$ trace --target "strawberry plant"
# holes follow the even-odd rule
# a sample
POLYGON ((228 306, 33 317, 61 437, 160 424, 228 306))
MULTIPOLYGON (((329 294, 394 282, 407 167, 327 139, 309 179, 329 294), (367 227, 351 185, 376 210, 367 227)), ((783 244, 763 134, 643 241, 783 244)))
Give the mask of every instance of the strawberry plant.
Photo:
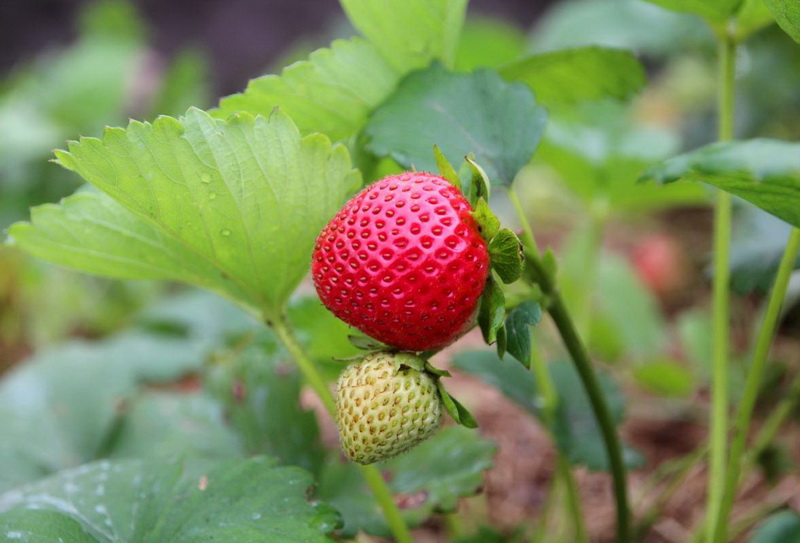
MULTIPOLYGON (((23 261, 0 289, 13 295, 30 256, 70 269, 115 280, 171 283, 120 314, 117 325, 40 348, 0 379, 0 535, 11 541, 249 541, 417 540, 415 529, 442 526, 452 541, 636 541, 658 536, 658 519, 693 470, 707 466, 702 500, 680 534, 705 542, 797 540, 800 523, 789 499, 742 512, 734 508, 744 475, 786 478, 776 437, 800 401, 800 373, 791 360, 773 377, 768 363, 800 247, 800 144, 771 137, 768 105, 750 112, 747 139, 733 139, 737 52, 772 27, 767 49, 798 54, 799 35, 800 9, 779 0, 585 0, 561 3, 532 33, 533 53, 520 35, 502 24, 469 21, 466 0, 339 0, 357 36, 335 42, 203 110, 192 89, 177 99, 167 85, 151 119, 105 129, 100 137, 78 136, 119 112, 119 88, 96 86, 100 96, 68 108, 78 138, 55 152, 55 164, 87 184, 57 203, 44 203, 7 229, 6 251, 23 261), (475 506, 498 453, 485 410, 508 399, 534 421, 550 444, 516 453, 524 462, 549 453, 539 512, 515 520, 516 526, 491 526, 493 513, 459 514, 475 506), (665 315, 658 300, 689 289, 691 269, 658 234, 635 235, 657 212, 706 208, 713 203, 710 317, 699 300, 665 315), (655 411, 707 415, 708 435, 666 462, 624 426, 630 405, 655 411), (760 315, 744 319, 754 330, 752 347, 731 333, 733 292, 769 291, 760 315), (587 472, 599 472, 604 528, 588 523, 587 472), (660 64, 669 82, 649 79, 637 54, 660 64), (715 107, 718 120, 716 143, 698 120, 715 107), (695 77, 714 54, 720 69, 717 81, 695 77), (783 392, 774 405, 760 404, 767 380, 783 392), (626 242, 621 230, 635 234, 626 260, 608 249, 626 242), (687 118, 661 120, 664 101, 687 118), (758 406, 765 410, 759 432, 748 446, 758 406), (687 276, 679 283, 663 276, 678 269, 687 276), (731 246, 735 201, 739 229, 731 246), (476 399, 475 390, 499 392, 476 399)), ((124 29, 126 5, 107 4, 94 14, 95 40, 114 42, 101 14, 124 29)), ((127 58, 140 34, 121 32, 120 58, 127 58)), ((505 481, 504 494, 529 483, 518 473, 505 481)), ((39 144, 21 159, 17 175, 37 156, 39 144)), ((521 423, 510 432, 517 438, 532 431, 521 423)))

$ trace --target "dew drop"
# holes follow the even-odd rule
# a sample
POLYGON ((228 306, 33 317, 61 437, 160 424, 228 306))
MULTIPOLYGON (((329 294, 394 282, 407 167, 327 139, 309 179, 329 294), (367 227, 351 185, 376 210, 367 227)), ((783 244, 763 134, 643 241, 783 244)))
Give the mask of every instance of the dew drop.
POLYGON ((213 200, 216 199, 217 195, 216 193, 212 192, 210 192, 208 198, 209 196, 209 200, 213 200))
POLYGON ((200 181, 205 184, 207 184, 211 183, 211 176, 208 174, 202 174, 200 177, 200 181))
POLYGON ((232 233, 230 229, 225 228, 220 231, 220 235, 224 237, 229 237, 231 234, 232 233))

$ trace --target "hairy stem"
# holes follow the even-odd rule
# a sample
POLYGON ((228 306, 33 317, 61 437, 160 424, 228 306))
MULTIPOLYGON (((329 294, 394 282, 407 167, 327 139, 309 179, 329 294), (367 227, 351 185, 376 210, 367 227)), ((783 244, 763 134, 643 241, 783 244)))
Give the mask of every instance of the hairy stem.
MULTIPOLYGON (((331 415, 334 419, 336 410, 334 399, 327 384, 314 363, 297 340, 287 322, 281 319, 270 323, 271 327, 280 341, 296 362, 305 379, 315 391, 331 415)), ((413 539, 387 484, 380 472, 374 465, 359 465, 365 479, 382 510, 392 533, 397 543, 413 543, 413 539)))
MULTIPOLYGON (((709 541, 718 541, 716 534, 717 521, 724 492, 728 441, 728 395, 729 313, 729 266, 731 227, 731 197, 729 193, 719 190, 716 196, 714 223, 714 267, 712 317, 713 326, 712 345, 712 368, 710 442, 710 459, 706 522, 706 533, 709 541)), ((734 84, 736 43, 726 32, 719 35, 719 114, 718 140, 723 141, 732 139, 734 118, 734 84)))
POLYGON ((744 391, 735 422, 735 434, 731 445, 729 462, 726 474, 724 492, 717 520, 714 543, 721 543, 725 541, 729 515, 732 507, 738 484, 742 465, 742 459, 753 412, 763 379, 767 359, 777 326, 781 309, 800 247, 800 229, 793 228, 780 264, 757 338, 752 362, 749 368, 744 391))

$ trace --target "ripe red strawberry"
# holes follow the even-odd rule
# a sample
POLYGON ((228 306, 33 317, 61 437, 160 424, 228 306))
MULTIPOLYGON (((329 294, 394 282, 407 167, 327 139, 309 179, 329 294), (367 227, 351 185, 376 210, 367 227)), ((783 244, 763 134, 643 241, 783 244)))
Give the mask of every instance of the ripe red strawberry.
POLYGON ((453 342, 470 327, 489 272, 489 259, 487 247, 470 212, 470 205, 458 189, 441 177, 427 173, 408 172, 383 178, 354 196, 323 230, 317 240, 312 263, 313 280, 322 303, 339 318, 377 340, 402 350, 417 351, 439 349, 453 342))

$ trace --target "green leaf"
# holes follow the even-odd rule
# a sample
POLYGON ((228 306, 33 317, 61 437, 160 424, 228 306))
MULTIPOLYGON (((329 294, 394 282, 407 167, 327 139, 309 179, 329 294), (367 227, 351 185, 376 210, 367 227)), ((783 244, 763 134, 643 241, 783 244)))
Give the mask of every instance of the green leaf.
MULTIPOLYGON (((790 225, 751 205, 744 204, 736 208, 734 216, 734 226, 730 259, 731 277, 731 287, 737 294, 745 295, 755 292, 765 293, 769 290, 781 261, 791 229, 790 225)), ((800 268, 800 257, 795 264, 795 269, 800 268)))
MULTIPOLYGON (((599 428, 577 372, 570 363, 550 363, 548 368, 559 399, 552 431, 559 449, 566 454, 571 463, 584 465, 593 470, 608 470, 607 456, 599 428)), ((544 423, 536 380, 531 372, 518 363, 499 359, 494 353, 487 351, 460 352, 454 359, 453 366, 471 374, 496 387, 508 397, 544 423)), ((623 418, 624 400, 618 387, 604 374, 600 374, 600 383, 609 405, 614 423, 619 424, 623 418)), ((624 453, 625 463, 631 467, 641 465, 641 455, 626 445, 624 453)))
POLYGON ((448 393, 440 379, 436 379, 436 384, 445 409, 457 424, 473 429, 478 427, 477 422, 467 408, 448 393))
POLYGON ((749 36, 767 26, 773 24, 775 20, 769 8, 767 7, 766 0, 743 0, 736 18, 736 38, 740 41, 745 41, 749 36))
POLYGON ((634 368, 633 375, 639 385, 648 392, 662 396, 673 397, 685 397, 691 394, 694 388, 694 378, 691 371, 684 366, 672 360, 665 359, 647 362, 634 368))
POLYGON ((37 354, 34 358, 18 366, 0 381, 0 432, 3 436, 0 446, 0 490, 48 475, 56 470, 75 466, 108 452, 109 443, 125 414, 125 409, 144 382, 169 382, 184 374, 199 371, 207 346, 186 339, 162 338, 132 332, 97 343, 71 342, 37 354))
POLYGON ((665 347, 665 338, 664 332, 667 328, 655 297, 642 283, 628 263, 620 258, 607 255, 602 258, 598 272, 597 284, 598 304, 599 311, 613 324, 613 328, 620 336, 625 347, 625 353, 636 360, 641 360, 660 354, 665 347))
POLYGON ((442 60, 446 65, 452 65, 468 0, 340 0, 341 5, 355 28, 370 41, 395 70, 401 73, 417 68, 425 67, 434 59, 442 60))
POLYGON ((488 248, 492 267, 504 283, 508 284, 512 283, 521 277, 523 266, 522 244, 514 232, 507 228, 501 228, 488 244, 488 248))
POLYGON ((683 52, 696 51, 704 47, 713 47, 714 38, 708 26, 698 17, 668 11, 658 6, 639 0, 583 0, 568 2, 560 2, 552 6, 537 23, 533 37, 535 50, 552 50, 591 45, 628 49, 661 59, 683 52))
POLYGON ((505 309, 504 304, 505 300, 503 292, 490 273, 487 281, 481 299, 478 317, 478 321, 485 343, 492 344, 497 340, 498 330, 504 325, 505 309))
MULTIPOLYGON (((294 543, 298 541, 321 542, 329 541, 325 534, 333 530, 338 522, 337 515, 327 506, 311 506, 305 495, 312 483, 311 476, 298 468, 276 467, 273 460, 262 458, 214 463, 183 464, 172 461, 103 461, 87 465, 14 490, 0 496, 0 512, 17 508, 42 509, 73 517, 99 542, 127 541, 188 543, 202 541, 221 541, 294 543)), ((59 516, 55 522, 64 523, 59 516)))
POLYGON ((454 66, 455 70, 469 72, 482 67, 494 68, 500 65, 513 60, 524 54, 526 47, 526 38, 524 32, 515 24, 499 19, 470 16, 465 22, 457 48, 454 66))
POLYGON ((308 60, 295 63, 285 68, 280 76, 268 75, 250 81, 245 91, 222 99, 215 115, 225 118, 240 112, 268 116, 276 106, 286 112, 294 121, 303 134, 318 132, 326 134, 335 141, 344 139, 360 130, 371 110, 386 99, 395 87, 403 73, 393 69, 379 53, 373 45, 359 38, 348 40, 338 40, 333 42, 330 49, 320 49, 311 54, 308 60))
POLYGON ((491 241, 500 230, 500 220, 494 213, 484 198, 482 197, 477 199, 472 215, 478 225, 482 237, 487 243, 491 241))
POLYGON ((74 222, 66 209, 59 213, 48 207, 42 223, 14 225, 9 232, 20 246, 38 255, 82 269, 117 276, 161 277, 188 281, 220 293, 260 316, 274 319, 309 268, 311 253, 318 233, 358 181, 358 173, 352 170, 346 149, 318 134, 302 138, 289 117, 277 110, 268 119, 243 115, 220 122, 199 110, 191 109, 182 120, 162 116, 152 124, 131 122, 128 129, 107 129, 103 139, 85 138, 56 153, 59 162, 111 196, 148 225, 137 227, 133 217, 123 216, 102 228, 89 228, 91 222, 107 217, 114 208, 95 209, 96 200, 80 199, 76 219, 81 229, 80 242, 70 233, 74 222), (111 264, 133 238, 137 252, 133 260, 145 263, 137 266, 128 261, 111 264), (165 248, 171 251, 171 265, 162 270, 158 267, 165 248), (80 256, 74 249, 78 242, 90 248, 80 256), (99 249, 104 268, 98 269, 94 255, 99 249), (153 235, 164 242, 154 244, 153 235))
POLYGON ((717 22, 723 21, 732 15, 742 0, 646 0, 652 3, 673 11, 694 14, 711 20, 717 22))
POLYGON ((558 179, 588 206, 604 205, 610 213, 641 214, 648 211, 678 205, 705 203, 708 198, 703 188, 689 184, 660 187, 636 183, 638 177, 645 168, 674 154, 678 149, 678 142, 674 134, 657 129, 636 127, 623 104, 603 102, 582 104, 557 118, 550 119, 545 139, 536 155, 536 162, 544 162, 558 173, 558 179))
POLYGON ((793 511, 785 510, 771 515, 762 521, 756 528, 748 540, 748 543, 794 543, 800 540, 800 516, 793 511))
POLYGON ((214 367, 208 379, 212 393, 224 406, 226 418, 231 426, 239 435, 248 454, 266 454, 277 459, 281 464, 299 466, 316 475, 320 472, 324 459, 324 453, 319 436, 319 426, 315 414, 300 405, 301 377, 297 369, 274 343, 256 343, 243 350, 234 348, 231 353, 223 354, 225 362, 214 367))
POLYGON ((757 206, 796 227, 800 227, 800 144, 768 139, 716 143, 670 159, 646 171, 642 176, 643 180, 653 179, 660 183, 668 183, 680 180, 689 181, 699 181, 720 188, 757 206))
POLYGON ((428 69, 412 73, 401 82, 395 93, 375 111, 364 130, 370 141, 366 147, 378 156, 390 156, 404 166, 433 172, 437 162, 430 150, 435 143, 451 162, 472 153, 494 182, 509 185, 519 171, 533 155, 545 126, 547 116, 544 108, 537 104, 530 90, 524 84, 504 82, 495 72, 483 69, 470 74, 449 73, 437 65, 428 69))
MULTIPOLYGON (((453 511, 461 498, 474 495, 483 485, 483 472, 491 467, 496 448, 493 443, 480 437, 478 432, 456 426, 442 429, 432 437, 411 450, 379 466, 407 522, 413 526, 418 526, 436 512, 453 511)), ((353 537, 359 529, 374 535, 385 536, 390 535, 383 516, 377 507, 358 468, 351 463, 330 463, 326 467, 319 484, 318 497, 341 512, 345 520, 342 536, 353 537)))
POLYGON ((532 344, 532 337, 530 327, 538 324, 542 318, 542 307, 536 302, 530 301, 526 301, 509 311, 505 323, 505 327, 507 335, 507 351, 526 368, 530 367, 531 352, 532 344))
POLYGON ((460 180, 456 172, 451 164, 441 152, 438 145, 434 145, 434 153, 440 175, 447 180, 453 185, 460 190, 462 189, 460 180))
POLYGON ((220 404, 204 394, 185 394, 149 392, 135 398, 119 423, 119 431, 108 445, 111 458, 189 457, 215 458, 220 459, 242 456, 243 451, 239 438, 227 424, 220 404))
POLYGON ((625 50, 597 47, 582 47, 532 55, 506 64, 498 68, 500 74, 506 81, 520 81, 528 85, 534 91, 537 101, 547 107, 570 104, 581 101, 609 98, 628 100, 646 84, 644 68, 632 53, 625 50))
POLYGON ((789 0, 763 0, 772 13, 780 27, 797 42, 800 43, 800 5, 789 0))
POLYGON ((0 532, 4 537, 3 541, 25 543, 52 543, 56 541, 60 543, 95 543, 99 541, 88 533, 76 519, 65 514, 45 510, 23 509, 16 509, 0 514, 0 532))

